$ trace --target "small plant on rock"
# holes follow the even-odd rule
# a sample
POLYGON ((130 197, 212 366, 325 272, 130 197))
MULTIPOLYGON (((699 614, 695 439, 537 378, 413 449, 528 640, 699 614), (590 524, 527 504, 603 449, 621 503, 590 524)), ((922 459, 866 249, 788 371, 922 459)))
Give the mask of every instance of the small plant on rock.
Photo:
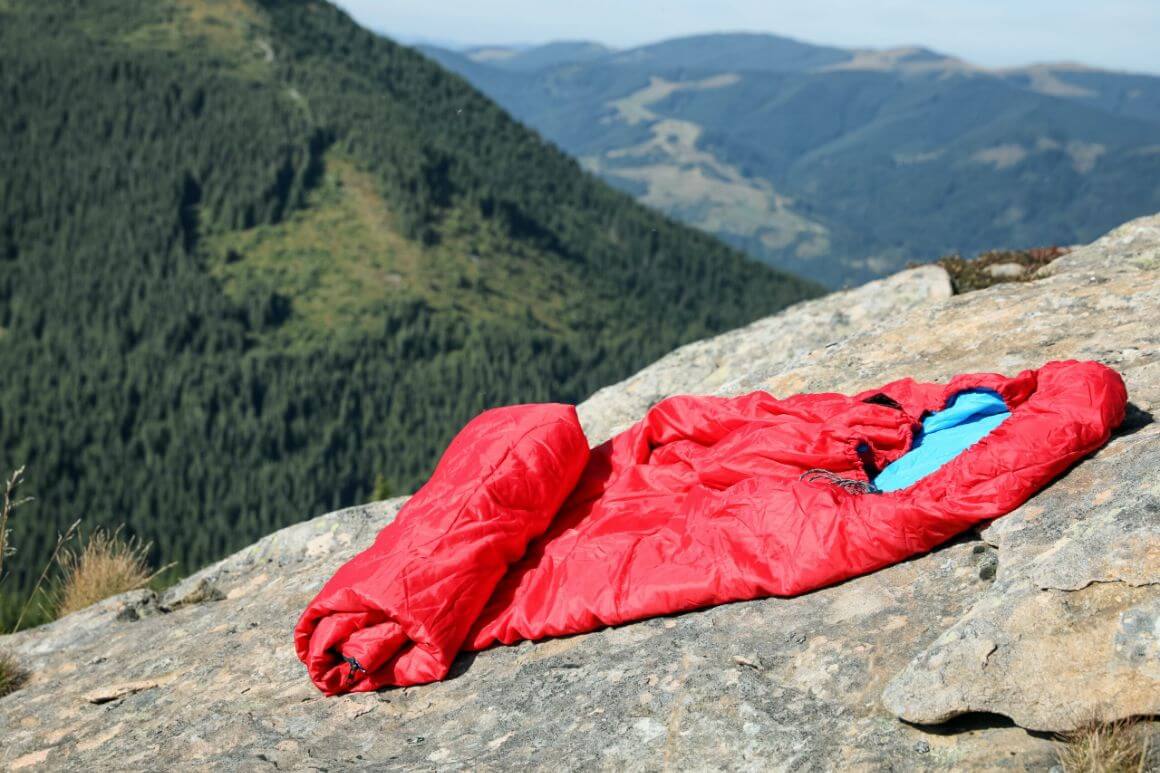
POLYGON ((1092 721, 1071 732, 1060 736, 1057 753, 1059 764, 1066 773, 1142 773, 1149 770, 1155 770, 1156 761, 1151 753, 1149 739, 1145 726, 1133 720, 1121 720, 1113 722, 1092 721))
POLYGON ((119 528, 110 532, 98 527, 79 549, 65 548, 60 554, 58 561, 61 571, 61 582, 56 594, 55 610, 58 617, 86 607, 111 596, 145 587, 158 573, 151 571, 147 558, 151 543, 142 544, 135 536, 127 539, 121 536, 119 528))
MULTIPOLYGON (((9 521, 15 509, 29 500, 16 498, 17 490, 23 480, 24 467, 21 467, 11 474, 5 482, 2 504, 0 504, 0 581, 4 576, 4 560, 14 552, 10 537, 9 521)), ((0 651, 0 698, 18 689, 27 678, 27 674, 16 659, 7 652, 0 651)))
POLYGON ((26 680, 28 675, 17 660, 8 653, 0 652, 0 698, 19 689, 26 680))
MULTIPOLYGON (((947 271, 955 294, 961 294, 987 288, 995 284, 1007 282, 1029 281, 1035 278, 1038 271, 1059 257, 1068 253, 1070 248, 1054 246, 1020 250, 1005 250, 986 252, 974 258, 965 258, 957 254, 947 255, 933 262, 947 271), (1022 268, 1021 272, 1015 274, 997 273, 992 270, 1001 266, 1022 268)), ((920 263, 909 263, 909 267, 923 265, 920 263)))
POLYGON ((24 467, 22 466, 13 472, 8 478, 5 483, 2 505, 0 505, 0 580, 4 577, 4 567, 5 559, 14 553, 15 549, 11 542, 11 530, 9 526, 10 517, 18 507, 30 501, 31 497, 17 498, 17 490, 23 482, 24 467))

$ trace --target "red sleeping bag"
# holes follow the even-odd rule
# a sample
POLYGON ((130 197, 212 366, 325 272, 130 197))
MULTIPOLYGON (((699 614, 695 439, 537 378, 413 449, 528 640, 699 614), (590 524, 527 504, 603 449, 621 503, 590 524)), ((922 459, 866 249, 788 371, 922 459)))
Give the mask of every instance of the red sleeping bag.
POLYGON ((562 635, 728 602, 811 591, 927 551, 974 525, 1010 512, 1075 462, 1103 445, 1124 417, 1127 395, 1119 374, 1096 362, 1055 362, 1010 378, 988 373, 957 376, 945 385, 900 380, 858 395, 808 394, 779 399, 761 391, 734 398, 674 397, 655 405, 639 423, 590 452, 573 406, 552 404, 515 406, 487 411, 468 424, 451 443, 430 479, 368 548, 341 568, 304 611, 294 633, 297 651, 317 686, 328 695, 441 680, 460 651, 562 635), (1003 397, 1011 416, 977 443, 917 483, 891 493, 869 493, 855 485, 907 452, 925 414, 941 410, 959 391, 989 389, 1003 397), (820 467, 834 476, 802 475, 820 467))

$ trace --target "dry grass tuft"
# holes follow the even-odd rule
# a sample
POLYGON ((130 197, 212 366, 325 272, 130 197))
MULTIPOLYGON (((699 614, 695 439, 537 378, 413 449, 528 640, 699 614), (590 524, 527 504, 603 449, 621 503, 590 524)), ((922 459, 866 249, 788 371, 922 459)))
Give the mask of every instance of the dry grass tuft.
MULTIPOLYGON (((1006 250, 986 252, 975 258, 969 259, 956 254, 943 257, 934 262, 946 270, 950 276, 953 291, 956 295, 983 289, 999 283, 1026 281, 1034 279, 1037 271, 1061 256, 1070 253, 1070 248, 1054 246, 1022 250, 1006 250), (1018 276, 993 276, 990 271, 991 267, 1003 264, 1014 264, 1023 267, 1023 273, 1018 276)), ((918 266, 922 263, 909 263, 908 267, 918 266)))
POLYGON ((83 608, 114 595, 144 587, 155 577, 146 559, 150 544, 142 544, 135 537, 127 540, 121 537, 119 529, 111 532, 98 528, 90 536, 81 549, 64 549, 58 560, 62 573, 61 584, 56 593, 55 611, 58 617, 83 608))
POLYGON ((1066 773, 1143 773, 1148 770, 1155 770, 1146 726, 1130 719, 1112 722, 1091 722, 1070 733, 1061 735, 1057 753, 1059 764, 1066 773))
POLYGON ((4 561, 9 556, 13 554, 15 550, 11 542, 11 531, 9 527, 10 519, 16 508, 30 501, 32 498, 18 498, 16 494, 18 489, 23 482, 24 468, 23 466, 13 472, 5 481, 3 497, 0 503, 0 578, 3 578, 4 561))
POLYGON ((28 675, 14 657, 4 652, 0 652, 0 698, 19 689, 26 680, 28 675))

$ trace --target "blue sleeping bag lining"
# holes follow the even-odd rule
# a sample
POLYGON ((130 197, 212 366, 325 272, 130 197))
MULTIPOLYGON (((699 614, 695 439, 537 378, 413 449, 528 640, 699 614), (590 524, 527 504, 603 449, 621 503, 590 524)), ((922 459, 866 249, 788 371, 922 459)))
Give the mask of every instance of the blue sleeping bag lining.
POLYGON ((1011 415, 1001 396, 993 390, 973 389, 957 393, 943 410, 929 415, 922 423, 922 428, 910 450, 896 461, 886 466, 873 481, 880 491, 889 492, 905 488, 933 473, 983 438, 1011 415))

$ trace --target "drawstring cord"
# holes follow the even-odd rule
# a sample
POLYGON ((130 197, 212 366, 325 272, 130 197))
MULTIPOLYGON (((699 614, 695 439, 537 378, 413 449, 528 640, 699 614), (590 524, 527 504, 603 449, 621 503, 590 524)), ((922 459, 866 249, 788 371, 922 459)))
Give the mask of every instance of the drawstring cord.
POLYGON ((353 682, 356 678, 358 670, 367 673, 367 670, 360 664, 358 660, 352 657, 344 657, 344 659, 350 668, 347 677, 347 682, 353 682))
POLYGON ((820 481, 830 483, 839 487, 848 492, 858 494, 865 494, 870 493, 874 494, 881 493, 880 489, 871 482, 852 479, 842 477, 830 471, 818 468, 813 468, 801 474, 800 480, 807 482, 816 482, 820 481))

